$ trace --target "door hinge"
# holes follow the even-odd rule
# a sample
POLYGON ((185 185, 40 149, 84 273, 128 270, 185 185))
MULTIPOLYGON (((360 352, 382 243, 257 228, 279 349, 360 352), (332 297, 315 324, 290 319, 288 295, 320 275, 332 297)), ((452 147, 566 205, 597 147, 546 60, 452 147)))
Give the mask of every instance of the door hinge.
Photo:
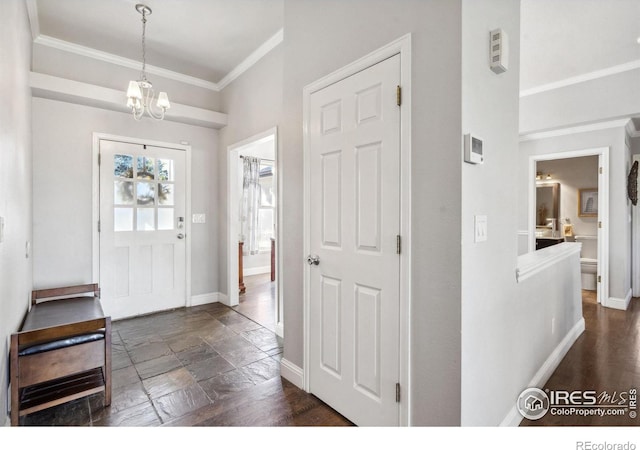
POLYGON ((396 402, 399 403, 400 401, 400 384, 398 383, 396 383, 396 402))
POLYGON ((601 167, 599 167, 599 174, 603 174, 603 168, 601 167))
POLYGON ((98 164, 100 167, 101 163, 101 153, 99 153, 98 156, 98 164))
POLYGON ((600 220, 598 223, 598 228, 602 228, 602 223, 600 220))
POLYGON ((399 235, 397 235, 397 243, 396 241, 397 249, 397 254, 401 254, 402 245, 401 240, 401 236, 399 235))
POLYGON ((97 223, 97 227, 99 234, 101 231, 101 223, 99 219, 97 223))
POLYGON ((599 282, 603 281, 601 280, 601 276, 599 275, 598 275, 597 280, 599 282))
POLYGON ((402 100, 402 90, 401 86, 398 85, 397 87, 396 96, 397 102, 397 106, 401 106, 402 100))

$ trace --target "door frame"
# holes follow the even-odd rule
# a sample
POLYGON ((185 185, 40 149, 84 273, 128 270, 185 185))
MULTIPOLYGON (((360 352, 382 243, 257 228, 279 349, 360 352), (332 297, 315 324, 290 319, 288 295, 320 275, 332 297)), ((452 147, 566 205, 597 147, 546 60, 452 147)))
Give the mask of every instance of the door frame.
MULTIPOLYGON (((632 296, 636 297, 640 296, 640 212, 637 206, 631 204, 632 216, 632 270, 631 274, 632 290, 632 296)), ((638 160, 640 164, 640 155, 635 154, 632 155, 631 164, 638 160)))
POLYGON ((276 172, 276 259, 275 263, 276 303, 276 335, 283 337, 284 330, 283 307, 283 291, 281 287, 282 255, 281 249, 283 240, 281 223, 283 219, 282 196, 282 188, 281 165, 279 154, 278 131, 276 127, 269 129, 227 147, 227 256, 227 281, 228 291, 226 305, 236 307, 239 303, 239 293, 237 287, 239 274, 238 267, 238 246, 237 236, 239 232, 239 223, 237 214, 232 209, 233 205, 237 206, 240 199, 240 193, 237 189, 238 181, 239 156, 242 149, 255 144, 265 139, 273 137, 276 172))
POLYGON ((100 209, 100 166, 99 162, 100 140, 107 140, 131 144, 146 145, 171 149, 185 152, 185 234, 186 238, 185 247, 185 307, 192 306, 191 289, 191 206, 192 197, 191 182, 191 145, 179 144, 116 135, 104 133, 94 132, 92 136, 92 277, 94 283, 100 283, 100 235, 99 231, 100 209))
POLYGON ((598 176, 598 220, 602 225, 599 232, 597 248, 598 274, 601 278, 601 282, 597 284, 597 292, 598 302, 604 306, 609 306, 609 300, 609 161, 610 147, 600 147, 571 151, 533 155, 529 157, 529 183, 528 200, 529 204, 528 215, 529 252, 535 251, 536 209, 535 199, 536 193, 536 162, 563 159, 568 159, 589 156, 598 156, 599 164, 603 172, 598 176))
MULTIPOLYGON (((411 280, 411 61, 411 34, 407 34, 379 49, 304 87, 303 92, 303 136, 304 180, 304 250, 301 261, 305 260, 310 251, 310 166, 309 162, 310 144, 310 98, 312 94, 396 55, 400 55, 402 98, 400 129, 400 231, 402 239, 402 251, 400 255, 399 356, 399 381, 403 393, 399 405, 399 425, 408 426, 411 422, 410 412, 411 400, 410 354, 411 280)), ((303 357, 303 388, 310 393, 310 267, 304 263, 303 318, 303 334, 304 338, 303 357)))

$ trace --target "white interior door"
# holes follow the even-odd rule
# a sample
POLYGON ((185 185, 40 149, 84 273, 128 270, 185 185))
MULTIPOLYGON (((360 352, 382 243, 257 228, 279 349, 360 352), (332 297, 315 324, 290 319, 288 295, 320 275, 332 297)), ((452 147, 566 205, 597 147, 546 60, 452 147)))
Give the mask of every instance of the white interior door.
POLYGON ((399 350, 400 258, 397 247, 400 224, 400 109, 396 102, 396 89, 400 82, 400 56, 397 55, 310 95, 309 114, 310 226, 309 303, 310 307, 309 390, 358 425, 369 426, 399 424, 399 409, 396 397, 396 385, 399 381, 399 350))
POLYGON ((100 140, 100 279, 102 302, 106 313, 115 319, 134 316, 177 307, 185 306, 186 290, 185 206, 186 202, 185 151, 144 145, 100 140))

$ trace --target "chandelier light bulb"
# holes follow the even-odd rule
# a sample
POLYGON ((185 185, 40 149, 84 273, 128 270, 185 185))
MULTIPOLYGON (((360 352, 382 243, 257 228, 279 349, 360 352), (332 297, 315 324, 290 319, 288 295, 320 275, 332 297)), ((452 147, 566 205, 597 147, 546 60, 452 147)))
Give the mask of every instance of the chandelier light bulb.
POLYGON ((166 92, 160 92, 158 98, 157 102, 157 106, 162 109, 165 110, 169 109, 171 105, 170 104, 168 96, 166 92))

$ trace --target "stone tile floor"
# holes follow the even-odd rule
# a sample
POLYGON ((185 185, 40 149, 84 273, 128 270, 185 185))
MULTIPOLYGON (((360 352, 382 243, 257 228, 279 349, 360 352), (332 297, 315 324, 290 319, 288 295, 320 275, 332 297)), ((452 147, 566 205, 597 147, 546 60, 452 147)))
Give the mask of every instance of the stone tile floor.
MULTIPOLYGON (((350 424, 346 420, 315 398, 280 378, 279 365, 283 349, 281 339, 272 332, 230 308, 218 303, 180 309, 114 322, 112 336, 112 405, 107 408, 103 408, 103 394, 98 394, 29 415, 22 418, 21 425, 128 426, 157 426, 171 423, 217 425, 216 419, 222 408, 238 402, 245 392, 249 395, 276 396, 275 402, 283 412, 279 420, 281 424, 299 424, 291 418, 298 413, 291 404, 296 403, 305 404, 299 412, 303 414, 313 410, 324 411, 314 424, 350 424), (281 402, 286 397, 289 404, 283 409, 281 402)), ((232 420, 227 416, 224 424, 242 425, 251 419, 251 425, 274 424, 272 406, 267 405, 258 419, 239 414, 232 420)), ((312 419, 301 424, 313 423, 312 419)))

